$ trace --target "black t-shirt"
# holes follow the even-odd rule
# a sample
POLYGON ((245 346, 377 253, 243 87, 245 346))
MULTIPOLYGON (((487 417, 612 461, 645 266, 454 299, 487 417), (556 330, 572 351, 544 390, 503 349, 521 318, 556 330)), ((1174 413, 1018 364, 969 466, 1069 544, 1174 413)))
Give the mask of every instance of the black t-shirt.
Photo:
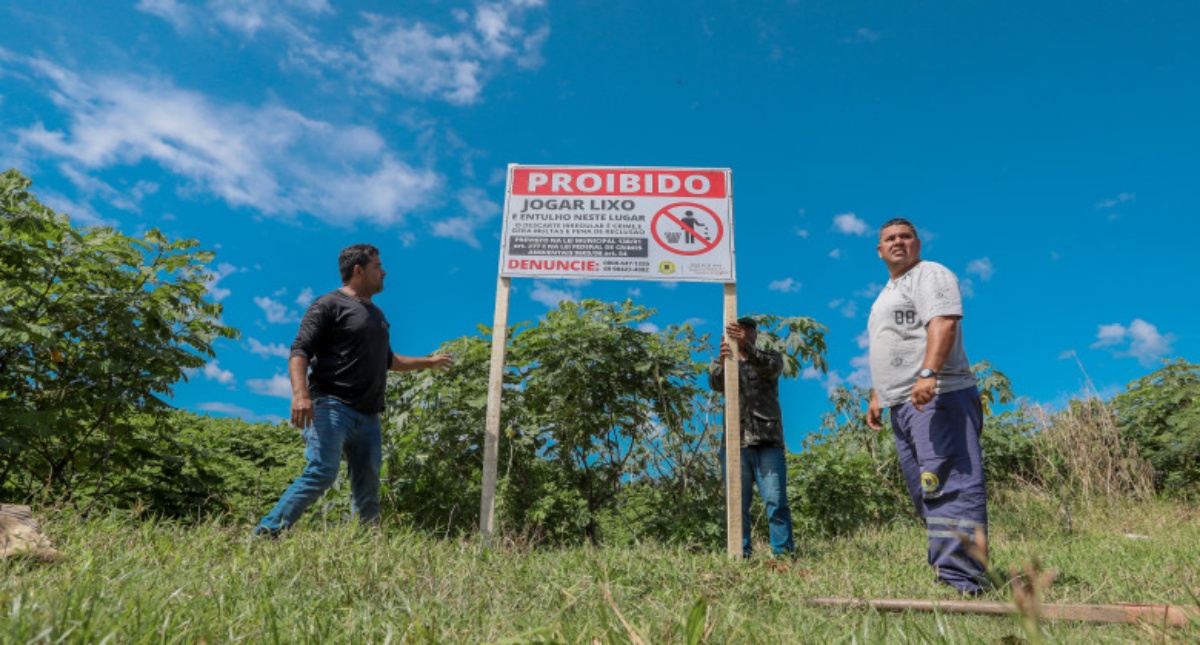
POLYGON ((291 347, 291 355, 308 357, 311 369, 308 382, 311 397, 330 396, 363 413, 372 414, 383 411, 385 405, 386 375, 392 360, 388 323, 382 311, 376 306, 335 290, 320 297, 310 305, 301 322, 298 334, 291 347))

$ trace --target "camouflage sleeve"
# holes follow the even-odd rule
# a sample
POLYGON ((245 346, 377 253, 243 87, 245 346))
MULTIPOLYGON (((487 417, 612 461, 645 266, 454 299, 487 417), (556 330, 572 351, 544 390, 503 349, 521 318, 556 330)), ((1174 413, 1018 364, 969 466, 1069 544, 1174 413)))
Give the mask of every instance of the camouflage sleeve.
POLYGON ((776 379, 782 374, 783 363, 781 354, 775 351, 753 347, 751 352, 747 354, 747 362, 760 378, 769 379, 776 379))
POLYGON ((714 360, 710 366, 709 375, 709 384, 711 389, 718 392, 724 392, 724 362, 719 360, 714 360))

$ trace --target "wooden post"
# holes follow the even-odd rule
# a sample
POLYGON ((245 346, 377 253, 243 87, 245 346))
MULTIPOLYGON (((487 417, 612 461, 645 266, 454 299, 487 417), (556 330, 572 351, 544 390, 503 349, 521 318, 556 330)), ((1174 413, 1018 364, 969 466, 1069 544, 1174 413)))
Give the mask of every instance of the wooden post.
POLYGON ((505 359, 510 282, 509 277, 499 277, 496 296, 486 416, 486 424, 483 456, 482 491, 479 526, 485 542, 489 540, 495 528, 494 521, 495 499, 497 482, 498 441, 501 417, 501 404, 505 359))
MULTIPOLYGON (((724 374, 725 404, 724 417, 725 427, 727 532, 727 552, 730 557, 741 558, 743 553, 742 542, 742 500, 740 447, 741 441, 739 391, 739 357, 736 348, 726 361, 724 374)), ((737 322, 736 283, 725 283, 724 288, 724 326, 737 322)))
MULTIPOLYGON (((1177 627, 1185 627, 1200 619, 1200 611, 1193 607, 1156 604, 1118 604, 1114 605, 1040 605, 1037 610, 1038 617, 1047 619, 1107 623, 1122 623, 1131 624, 1139 622, 1177 627)), ((879 611, 911 611, 1005 615, 1017 615, 1022 612, 1013 602, 964 601, 948 600, 936 601, 912 599, 811 598, 808 602, 815 605, 849 607, 869 607, 879 611)))

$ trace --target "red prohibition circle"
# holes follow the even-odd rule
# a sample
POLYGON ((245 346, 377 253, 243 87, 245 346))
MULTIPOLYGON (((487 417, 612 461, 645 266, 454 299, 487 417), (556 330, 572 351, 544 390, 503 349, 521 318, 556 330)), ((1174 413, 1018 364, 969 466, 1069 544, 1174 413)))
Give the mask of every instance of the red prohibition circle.
MULTIPOLYGON (((667 205, 657 211, 651 222, 651 234, 659 246, 670 252, 680 255, 689 256, 699 255, 713 250, 723 237, 723 225, 719 216, 711 209, 700 204, 688 202, 681 202, 667 205), (679 207, 687 207, 701 210, 709 214, 716 223, 716 234, 711 242, 707 243, 701 250, 687 251, 673 248, 661 239, 657 231, 657 222, 664 215, 680 226, 687 228, 670 210, 679 207)), ((705 239, 692 231, 691 232, 698 240, 705 239)))

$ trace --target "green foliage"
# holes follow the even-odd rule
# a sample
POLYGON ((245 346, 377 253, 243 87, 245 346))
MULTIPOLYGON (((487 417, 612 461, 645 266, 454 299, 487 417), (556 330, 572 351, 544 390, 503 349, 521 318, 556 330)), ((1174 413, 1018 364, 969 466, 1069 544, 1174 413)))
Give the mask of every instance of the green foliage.
POLYGON ((68 218, 38 203, 28 190, 32 182, 13 169, 0 174, 0 427, 0 494, 10 499, 28 498, 37 493, 70 500, 81 487, 101 491, 114 470, 127 465, 114 462, 135 436, 135 416, 168 410, 162 399, 189 370, 203 366, 217 338, 235 338, 236 330, 219 324, 221 306, 206 301, 206 266, 213 254, 197 250, 195 240, 171 240, 153 228, 138 240, 105 227, 73 228, 68 218))
POLYGON ((911 512, 911 506, 900 471, 888 418, 884 417, 885 429, 878 432, 869 428, 865 421, 865 408, 870 399, 870 390, 840 386, 831 393, 830 399, 833 409, 824 416, 822 426, 824 432, 811 434, 806 440, 802 452, 789 456, 789 493, 792 498, 793 515, 796 526, 808 533, 819 535, 843 535, 867 525, 880 525, 911 512))
POLYGON ((133 424, 135 429, 131 441, 123 442, 115 462, 125 466, 114 471, 104 492, 103 503, 112 508, 143 508, 157 516, 194 519, 215 516, 227 516, 242 522, 254 522, 268 511, 283 491, 304 467, 304 442, 299 432, 285 423, 252 423, 234 418, 216 418, 174 411, 168 415, 139 417, 133 424))
POLYGON ((989 417, 993 414, 995 405, 1012 402, 1015 398, 1011 388, 1011 381, 1005 374, 994 367, 988 361, 984 360, 971 366, 972 371, 977 380, 977 385, 981 396, 985 417, 989 417))
POLYGON ((767 314, 755 314, 751 316, 758 324, 758 345, 766 349, 777 351, 783 356, 784 362, 782 376, 789 378, 799 377, 802 367, 806 364, 823 373, 827 372, 825 333, 828 329, 810 317, 783 317, 767 314))
MULTIPOLYGON (((384 417, 384 466, 381 474, 383 507, 396 513, 401 521, 422 529, 455 535, 471 530, 476 526, 481 492, 482 440, 486 414, 490 343, 484 336, 460 338, 446 343, 438 351, 455 355, 454 365, 444 372, 417 371, 389 375, 388 407, 384 417)), ((507 444, 509 464, 518 458, 528 460, 533 456, 526 450, 517 456, 518 446, 507 444)), ((505 400, 505 414, 512 414, 512 402, 505 400)), ((485 336, 489 330, 480 329, 485 336)))
POLYGON ((531 507, 513 508, 517 525, 565 526, 569 533, 593 541, 597 540, 600 515, 619 501, 622 485, 643 478, 661 479, 690 457, 687 453, 698 445, 689 434, 695 427, 688 424, 705 393, 697 383, 706 364, 692 358, 707 347, 690 326, 668 328, 656 334, 635 328, 655 312, 627 301, 623 305, 587 300, 578 303, 564 302, 537 325, 523 329, 513 337, 509 363, 519 380, 521 413, 514 418, 511 441, 524 442, 551 467, 529 490, 539 490, 538 500, 555 499, 554 506, 542 502, 531 507))
POLYGON ((1031 484, 1038 485, 1045 482, 1045 474, 1039 470, 1039 456, 1035 433, 1038 427, 1028 409, 1022 408, 992 416, 987 422, 981 439, 986 477, 990 488, 1007 487, 1016 488, 1031 484))
MULTIPOLYGON (((650 333, 635 328, 654 312, 629 302, 618 304, 587 300, 580 303, 565 302, 536 324, 517 324, 509 329, 503 401, 497 504, 498 523, 555 542, 596 541, 604 531, 609 539, 620 541, 650 537, 695 542, 709 541, 722 514, 717 438, 706 390, 699 385, 707 364, 694 357, 711 353, 707 340, 687 325, 650 333)), ((439 350, 457 355, 455 366, 445 373, 420 372, 394 376, 389 386, 389 411, 385 424, 385 494, 405 521, 424 529, 457 535, 474 527, 479 502, 490 351, 490 330, 482 327, 480 336, 454 340, 439 350)))
POLYGON ((1117 417, 1121 436, 1136 443, 1141 456, 1147 459, 1155 470, 1156 488, 1170 495, 1195 498, 1200 495, 1200 366, 1177 358, 1160 369, 1129 384, 1125 391, 1113 398, 1112 407, 1117 417))
POLYGON ((910 505, 903 493, 903 484, 896 481, 894 449, 885 444, 871 446, 878 452, 891 455, 881 461, 860 443, 843 437, 816 435, 808 439, 802 452, 788 455, 789 485, 793 518, 797 531, 804 534, 822 536, 845 535, 866 526, 879 526, 911 512, 910 505))

